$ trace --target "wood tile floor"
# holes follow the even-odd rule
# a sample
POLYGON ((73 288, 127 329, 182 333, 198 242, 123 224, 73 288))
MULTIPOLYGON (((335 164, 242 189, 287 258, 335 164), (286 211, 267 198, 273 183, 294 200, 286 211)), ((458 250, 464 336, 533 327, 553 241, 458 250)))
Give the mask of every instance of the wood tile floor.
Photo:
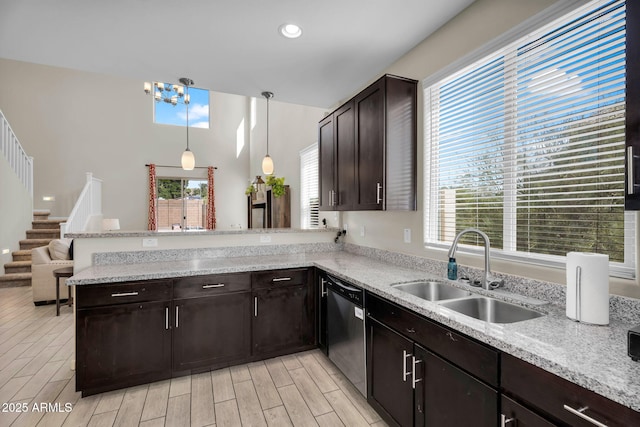
POLYGON ((358 392, 320 351, 315 350, 195 375, 187 376, 82 398, 75 390, 75 375, 70 368, 74 355, 73 318, 71 308, 62 305, 60 317, 55 317, 55 305, 34 307, 30 287, 0 289, 0 426, 176 426, 386 426, 358 392))

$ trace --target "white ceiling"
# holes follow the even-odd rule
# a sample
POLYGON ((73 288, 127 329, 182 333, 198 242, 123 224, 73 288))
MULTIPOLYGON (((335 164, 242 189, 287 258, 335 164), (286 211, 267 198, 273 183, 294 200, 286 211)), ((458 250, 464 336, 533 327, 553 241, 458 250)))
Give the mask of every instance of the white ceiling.
POLYGON ((227 0, 0 0, 0 57, 138 79, 142 82, 148 80, 175 82, 182 76, 193 78, 196 86, 216 91, 258 97, 263 90, 275 92, 274 100, 328 108, 355 92, 472 2, 471 0, 227 0), (293 40, 284 38, 276 32, 280 25, 289 22, 301 25, 303 37, 293 40))

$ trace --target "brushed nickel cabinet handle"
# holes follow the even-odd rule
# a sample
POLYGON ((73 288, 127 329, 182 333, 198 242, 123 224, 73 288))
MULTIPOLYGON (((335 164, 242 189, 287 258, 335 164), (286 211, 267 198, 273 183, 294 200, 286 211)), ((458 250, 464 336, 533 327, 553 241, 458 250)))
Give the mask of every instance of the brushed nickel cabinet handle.
POLYGON ((328 295, 328 291, 327 293, 325 285, 326 281, 322 278, 321 279, 321 297, 324 297, 328 295))
POLYGON ((501 420, 500 427, 505 427, 509 424, 515 421, 517 420, 514 418, 506 418, 508 417, 504 414, 501 414, 501 420))
POLYGON ((588 410, 590 408, 588 406, 580 408, 581 409, 575 409, 565 404, 564 409, 577 416, 583 419, 596 426, 601 427, 607 427, 607 425, 600 422, 585 414, 584 415, 584 411, 588 410))
POLYGON ((412 356, 412 354, 407 352, 405 351, 407 350, 403 350, 403 382, 407 382, 407 378, 410 374, 411 373, 407 371, 407 358, 412 356))
POLYGON ((631 195, 635 194, 634 169, 634 165, 633 146, 628 146, 627 149, 627 194, 631 195))
POLYGON ((179 306, 176 306, 175 309, 175 327, 178 328, 179 326, 179 306))
POLYGON ((258 315, 258 297, 254 297, 254 317, 257 317, 258 315))
POLYGON ((412 357, 412 388, 415 389, 417 383, 422 381, 422 378, 416 379, 416 366, 423 361, 416 359, 413 355, 412 357))
POLYGON ((111 297, 120 297, 133 296, 137 296, 138 294, 138 292, 124 292, 122 293, 115 293, 111 294, 111 297))
POLYGON ((379 204, 382 202, 381 192, 382 188, 382 187, 381 183, 377 183, 376 190, 376 203, 379 204))
POLYGON ((281 277, 279 278, 274 278, 273 277, 272 282, 274 282, 288 281, 293 280, 289 277, 281 277))
POLYGON ((226 285, 223 283, 219 283, 221 284, 217 284, 203 285, 202 287, 203 289, 218 288, 224 287, 226 285))
POLYGON ((165 329, 168 330, 169 328, 169 307, 165 307, 165 329))

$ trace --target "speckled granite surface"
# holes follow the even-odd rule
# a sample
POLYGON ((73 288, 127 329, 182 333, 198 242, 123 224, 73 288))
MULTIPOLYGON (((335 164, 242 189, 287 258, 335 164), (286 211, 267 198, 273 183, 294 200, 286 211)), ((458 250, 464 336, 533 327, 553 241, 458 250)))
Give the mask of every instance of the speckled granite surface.
MULTIPOLYGON (((96 265, 73 276, 66 283, 78 285, 232 272, 311 266, 316 266, 332 274, 443 324, 627 406, 640 412, 640 363, 634 362, 626 355, 626 331, 634 324, 614 318, 609 326, 592 326, 567 320, 562 306, 544 303, 534 297, 546 291, 532 291, 533 295, 520 296, 504 290, 486 291, 456 282, 450 282, 455 286, 533 307, 548 314, 540 318, 509 324, 496 324, 484 322, 456 313, 436 303, 423 300, 391 287, 392 284, 443 276, 429 271, 440 268, 439 263, 398 254, 386 253, 386 261, 379 259, 380 253, 370 253, 368 257, 361 253, 353 253, 355 248, 347 248, 349 252, 343 251, 200 259, 191 259, 133 264, 96 265), (401 265, 406 261, 413 264, 409 266, 401 265)), ((637 300, 628 299, 626 309, 638 310, 637 300)))
POLYGON ((343 243, 324 242, 322 243, 310 243, 279 245, 239 246, 208 248, 178 249, 161 250, 96 253, 93 256, 93 265, 126 264, 132 264, 156 262, 199 260, 228 257, 246 257, 274 255, 327 252, 343 250, 343 243))
POLYGON ((102 238, 125 237, 146 237, 169 236, 177 236, 220 235, 255 234, 290 233, 310 233, 327 232, 334 233, 338 230, 336 228, 316 229, 277 228, 257 228, 253 229, 240 229, 218 230, 206 230, 170 231, 157 231, 141 230, 100 232, 70 233, 65 234, 65 238, 102 238))

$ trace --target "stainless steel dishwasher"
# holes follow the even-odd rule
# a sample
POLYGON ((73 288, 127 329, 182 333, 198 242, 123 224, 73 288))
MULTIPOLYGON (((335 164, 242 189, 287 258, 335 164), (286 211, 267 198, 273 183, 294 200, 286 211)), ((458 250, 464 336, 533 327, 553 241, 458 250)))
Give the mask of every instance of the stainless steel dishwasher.
POLYGON ((329 275, 323 275, 322 279, 327 290, 327 339, 328 357, 363 395, 366 397, 365 330, 363 303, 364 299, 364 291, 348 283, 343 282, 329 275))

